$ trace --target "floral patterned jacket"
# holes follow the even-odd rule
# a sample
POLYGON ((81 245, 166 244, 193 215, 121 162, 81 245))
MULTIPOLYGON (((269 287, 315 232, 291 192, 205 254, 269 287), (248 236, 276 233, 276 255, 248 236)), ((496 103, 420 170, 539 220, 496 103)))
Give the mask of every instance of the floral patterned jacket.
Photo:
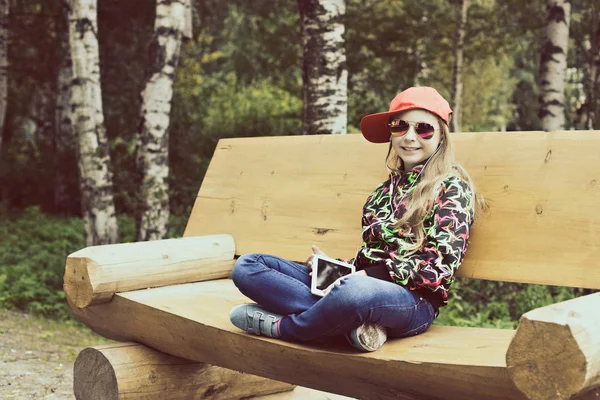
POLYGON ((409 200, 407 195, 415 188, 422 166, 418 166, 403 175, 392 173, 388 180, 379 185, 368 198, 364 206, 362 221, 362 233, 363 243, 355 258, 348 261, 356 266, 357 270, 364 270, 370 276, 391 281, 418 292, 429 300, 436 309, 447 304, 448 290, 454 279, 454 273, 459 268, 467 248, 470 230, 474 215, 474 195, 467 184, 456 172, 443 181, 435 201, 432 205, 424 221, 426 235, 424 244, 420 250, 408 256, 406 247, 415 241, 411 226, 405 225, 398 229, 393 227, 406 211, 409 200))

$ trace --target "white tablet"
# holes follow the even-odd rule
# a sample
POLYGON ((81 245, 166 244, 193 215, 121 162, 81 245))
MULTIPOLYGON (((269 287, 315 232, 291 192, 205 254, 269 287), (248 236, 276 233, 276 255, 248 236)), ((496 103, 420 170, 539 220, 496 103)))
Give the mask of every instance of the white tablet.
POLYGON ((325 295, 323 291, 338 279, 344 276, 355 272, 355 266, 327 257, 320 255, 314 255, 312 262, 312 272, 311 291, 312 293, 321 297, 325 295))

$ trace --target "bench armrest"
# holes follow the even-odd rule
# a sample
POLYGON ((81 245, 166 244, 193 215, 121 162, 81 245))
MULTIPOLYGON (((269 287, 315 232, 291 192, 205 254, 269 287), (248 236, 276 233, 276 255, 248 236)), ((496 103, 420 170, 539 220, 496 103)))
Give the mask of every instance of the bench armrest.
POLYGON ((224 278, 229 276, 234 263, 235 244, 232 236, 224 234, 152 241, 87 247, 68 256, 64 276, 64 291, 70 303, 82 308, 111 301, 115 293, 155 287, 224 278))
POLYGON ((551 305, 530 311, 521 317, 518 328, 507 352, 506 359, 508 371, 517 388, 530 399, 566 399, 600 385, 600 292, 551 305))

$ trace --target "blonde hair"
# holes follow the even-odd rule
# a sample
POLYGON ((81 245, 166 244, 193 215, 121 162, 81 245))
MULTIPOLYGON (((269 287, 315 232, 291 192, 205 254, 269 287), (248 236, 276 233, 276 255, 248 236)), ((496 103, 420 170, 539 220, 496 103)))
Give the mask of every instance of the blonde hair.
MULTIPOLYGON (((452 175, 458 176, 466 182, 474 196, 470 206, 475 216, 487 208, 482 195, 477 191, 473 182, 468 173, 461 165, 456 162, 449 137, 449 129, 446 123, 438 116, 438 121, 441 134, 440 145, 426 163, 420 174, 420 178, 411 192, 407 196, 408 202, 407 209, 402 218, 395 223, 395 228, 399 229, 406 224, 410 226, 415 237, 414 243, 406 248, 406 255, 414 254, 423 246, 426 236, 424 221, 438 195, 438 191, 443 181, 452 175)), ((394 150, 391 141, 386 160, 386 166, 389 172, 394 172, 398 174, 405 172, 403 162, 394 150)))

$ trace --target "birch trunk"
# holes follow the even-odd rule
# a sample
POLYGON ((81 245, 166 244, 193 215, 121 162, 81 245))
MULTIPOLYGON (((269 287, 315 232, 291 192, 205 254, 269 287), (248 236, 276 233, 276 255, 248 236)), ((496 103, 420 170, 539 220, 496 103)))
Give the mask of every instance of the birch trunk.
POLYGON ((193 37, 193 17, 192 0, 185 0, 185 23, 183 31, 183 38, 188 39, 192 39, 193 37))
POLYGON ((86 245, 115 243, 118 237, 118 230, 114 204, 112 178, 107 139, 105 130, 101 94, 97 29, 97 7, 96 0, 71 0, 69 15, 69 38, 73 71, 71 106, 73 129, 77 137, 82 209, 85 227, 86 245))
POLYGON ((469 5, 469 0, 462 0, 459 17, 457 25, 455 48, 455 55, 453 75, 453 115, 451 123, 452 132, 461 132, 461 124, 463 80, 462 81, 463 65, 464 43, 466 31, 467 16, 469 5))
POLYGON ((567 61, 569 34, 570 14, 571 5, 569 0, 547 0, 547 23, 544 40, 541 51, 540 68, 540 84, 541 90, 539 102, 539 114, 543 130, 550 131, 563 130, 565 126, 564 93, 565 83, 565 73, 567 65, 567 61))
POLYGON ((0 0, 0 149, 2 146, 2 141, 4 129, 4 125, 6 116, 8 84, 7 78, 8 72, 8 30, 9 6, 9 0, 0 0))
MULTIPOLYGON (((54 210, 61 210, 64 204, 67 200, 67 185, 63 164, 68 153, 74 150, 74 140, 69 109, 69 103, 71 96, 71 83, 73 78, 73 74, 71 56, 69 50, 69 40, 68 29, 66 29, 58 36, 61 43, 61 61, 59 67, 57 78, 57 92, 55 109, 54 136, 54 151, 57 161, 56 176, 56 180, 54 184, 54 210)), ((65 27, 68 27, 68 11, 65 9, 64 14, 65 27)))
POLYGON ((301 21, 301 37, 303 52, 303 95, 304 101, 302 134, 347 134, 347 87, 348 75, 345 52, 344 33, 345 0, 298 0, 298 5, 301 21))
POLYGON ((150 47, 149 66, 149 78, 141 94, 142 100, 141 117, 137 135, 138 143, 136 162, 141 184, 142 202, 137 224, 137 241, 160 239, 166 237, 169 217, 168 158, 168 131, 175 74, 178 62, 182 36, 185 24, 187 0, 158 0, 157 4, 154 36, 150 47))

